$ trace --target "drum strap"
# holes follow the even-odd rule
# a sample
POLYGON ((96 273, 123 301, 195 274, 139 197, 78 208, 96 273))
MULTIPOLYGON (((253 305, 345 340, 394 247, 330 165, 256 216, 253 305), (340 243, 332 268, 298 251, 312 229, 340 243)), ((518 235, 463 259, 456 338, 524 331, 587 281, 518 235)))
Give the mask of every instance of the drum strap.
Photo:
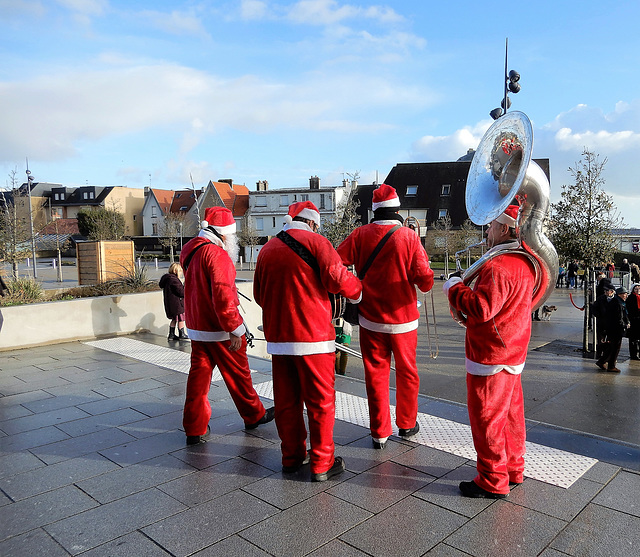
POLYGON ((384 245, 395 231, 400 228, 400 225, 396 225, 390 229, 380 241, 370 255, 368 259, 363 267, 358 274, 358 276, 361 281, 364 280, 364 277, 374 260, 381 250, 384 245))

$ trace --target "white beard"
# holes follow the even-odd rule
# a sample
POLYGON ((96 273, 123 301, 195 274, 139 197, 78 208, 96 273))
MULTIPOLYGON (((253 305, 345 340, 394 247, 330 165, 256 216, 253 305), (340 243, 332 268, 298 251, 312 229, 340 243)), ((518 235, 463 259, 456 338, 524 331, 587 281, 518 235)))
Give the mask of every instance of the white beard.
POLYGON ((234 233, 225 235, 224 246, 225 251, 227 252, 231 259, 234 264, 238 261, 240 247, 238 242, 237 235, 234 233))

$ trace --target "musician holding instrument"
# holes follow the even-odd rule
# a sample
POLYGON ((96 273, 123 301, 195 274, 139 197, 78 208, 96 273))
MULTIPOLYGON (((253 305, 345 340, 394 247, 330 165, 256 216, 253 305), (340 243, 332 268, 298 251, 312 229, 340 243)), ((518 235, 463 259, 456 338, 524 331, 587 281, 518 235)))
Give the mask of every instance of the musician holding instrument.
POLYGON ((524 367, 531 333, 531 313, 535 274, 534 266, 519 247, 516 230, 519 206, 510 204, 505 211, 491 222, 487 230, 487 261, 479 272, 472 289, 458 276, 451 277, 443 286, 452 308, 467 315, 465 345, 468 413, 477 457, 477 476, 473 481, 463 482, 458 486, 465 497, 501 499, 507 497, 511 486, 523 483, 525 440, 526 436, 521 374, 524 367), (499 254, 491 257, 499 249, 499 254))
POLYGON ((275 420, 281 442, 283 473, 294 473, 309 460, 313 481, 324 481, 344 471, 345 465, 342 458, 334 454, 333 430, 335 418, 335 333, 328 293, 339 294, 356 302, 360 299, 362 288, 360 282, 344 265, 329 241, 318 233, 320 226, 320 213, 313 203, 306 201, 292 204, 289 208, 283 230, 260 250, 254 276, 254 298, 263 310, 263 326, 268 351, 272 356, 273 387, 276 410, 275 420), (311 448, 307 456, 307 433, 303 413, 306 404, 311 448))
POLYGON ((185 309, 188 334, 192 341, 191 362, 187 384, 183 418, 187 446, 206 442, 210 434, 211 407, 208 398, 213 369, 217 365, 233 401, 245 424, 245 429, 253 429, 274 419, 274 407, 266 410, 253 386, 246 351, 247 343, 246 336, 247 330, 238 309, 239 301, 235 283, 236 273, 234 262, 238 254, 238 246, 235 234, 236 224, 231 211, 223 207, 211 207, 206 209, 199 234, 183 247, 180 260, 185 276, 185 309))
POLYGON ((434 274, 430 267, 428 257, 415 231, 402 226, 403 220, 398 213, 400 202, 395 189, 389 185, 383 184, 373 192, 373 218, 371 223, 355 229, 338 247, 338 252, 346 265, 353 265, 363 284, 363 294, 359 309, 360 343, 364 365, 373 448, 384 449, 388 438, 393 433, 389 402, 389 386, 391 355, 395 357, 396 373, 396 423, 401 437, 408 438, 420 431, 417 420, 419 380, 416 358, 419 316, 416 286, 423 292, 431 291, 434 281, 434 274))

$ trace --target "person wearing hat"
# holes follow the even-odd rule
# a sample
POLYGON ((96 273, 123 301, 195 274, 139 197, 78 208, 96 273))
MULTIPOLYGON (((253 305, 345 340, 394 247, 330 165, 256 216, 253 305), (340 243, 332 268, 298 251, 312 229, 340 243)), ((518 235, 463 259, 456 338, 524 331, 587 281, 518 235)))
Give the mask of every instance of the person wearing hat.
POLYGON ((607 305, 614 300, 615 294, 615 288, 611 281, 603 275, 603 278, 598 283, 596 287, 596 299, 591 305, 591 313, 595 318, 597 342, 596 343, 596 360, 600 360, 607 349, 607 344, 606 323, 605 316, 607 312, 607 305))
POLYGON ((531 311, 535 272, 533 265, 519 248, 516 231, 519 207, 511 204, 505 211, 489 224, 486 234, 489 255, 499 250, 505 251, 488 259, 480 269, 473 288, 465 285, 460 277, 452 277, 443 286, 451 307, 467 315, 465 345, 468 412, 474 444, 477 454, 477 475, 473 481, 461 482, 459 488, 465 497, 501 499, 508 496, 511 487, 523 482, 526 431, 521 376, 525 363, 531 332, 531 311))
POLYGON ((329 241, 318 233, 320 226, 320 213, 311 201, 293 203, 288 210, 283 230, 260 250, 254 275, 254 298, 263 310, 263 328, 268 351, 272 356, 273 392, 276 411, 276 425, 281 442, 283 473, 294 473, 309 461, 312 481, 325 481, 345 470, 344 460, 334 453, 333 431, 335 419, 335 333, 328 293, 338 294, 355 301, 359 300, 362 288, 359 280, 347 270, 329 241), (306 405, 311 449, 307 454, 307 433, 303 411, 306 405))
POLYGON ((369 266, 363 279, 363 294, 359 309, 360 343, 364 366, 372 442, 374 449, 384 449, 389 436, 393 433, 389 397, 390 364, 393 353, 396 369, 396 423, 401 437, 408 438, 419 432, 418 411, 419 377, 416 360, 417 332, 419 321, 416 287, 426 293, 433 287, 434 277, 427 254, 414 230, 401 226, 404 220, 398 213, 400 202, 395 189, 386 183, 374 190, 372 207, 374 215, 371 223, 355 229, 340 245, 337 250, 345 265, 353 265, 360 276, 371 255, 387 236, 386 241, 369 266))
POLYGON ((630 360, 640 360, 640 284, 636 284, 633 288, 631 293, 626 301, 626 306, 630 322, 629 335, 629 340, 630 360))
POLYGON ((236 223, 230 210, 224 207, 211 207, 206 209, 199 234, 184 245, 179 259, 185 275, 185 310, 188 335, 191 339, 191 363, 187 384, 183 420, 188 446, 206 441, 210 433, 209 421, 212 413, 208 397, 213 368, 217 365, 233 401, 248 430, 273 420, 274 416, 273 407, 266 410, 253 386, 246 351, 246 329, 243 319, 238 310, 239 301, 235 283, 236 273, 234 262, 238 254, 238 245, 236 237, 236 223))
POLYGON ((604 325, 607 341, 603 355, 596 361, 596 365, 604 371, 615 372, 620 372, 616 365, 623 338, 630 324, 626 306, 626 300, 628 296, 628 290, 624 287, 619 287, 615 292, 616 294, 610 302, 606 304, 606 309, 604 317, 604 325))

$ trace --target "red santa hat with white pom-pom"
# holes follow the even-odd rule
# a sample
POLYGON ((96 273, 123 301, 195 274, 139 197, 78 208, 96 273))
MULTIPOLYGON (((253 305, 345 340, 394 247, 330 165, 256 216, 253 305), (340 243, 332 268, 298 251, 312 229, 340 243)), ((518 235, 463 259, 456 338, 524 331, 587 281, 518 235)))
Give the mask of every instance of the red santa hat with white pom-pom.
POLYGON ((289 207, 288 214, 286 215, 284 220, 285 224, 290 224, 293 220, 293 218, 297 217, 313 221, 320 227, 320 215, 316 206, 310 201, 295 202, 289 207))
POLYGON ((236 232, 236 223, 230 210, 224 207, 210 207, 205 210, 205 218, 201 223, 202 229, 212 229, 221 235, 232 234, 236 232))
POLYGON ((509 205, 505 211, 499 216, 495 220, 500 223, 506 225, 511 228, 515 228, 517 220, 519 209, 519 205, 509 205))
POLYGON ((400 202, 396 190, 392 187, 386 184, 382 184, 373 192, 372 209, 374 212, 379 208, 391 208, 400 207, 400 202))

